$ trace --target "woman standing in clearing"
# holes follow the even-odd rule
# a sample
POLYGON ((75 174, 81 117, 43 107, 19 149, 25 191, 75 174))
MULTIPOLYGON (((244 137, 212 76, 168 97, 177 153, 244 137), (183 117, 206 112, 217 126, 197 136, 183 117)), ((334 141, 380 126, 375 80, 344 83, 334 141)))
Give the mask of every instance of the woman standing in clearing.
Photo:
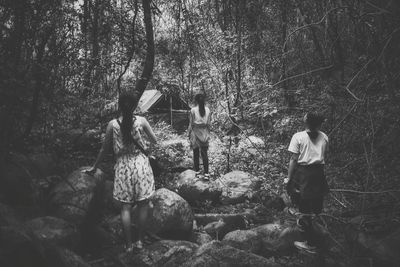
POLYGON ((210 135, 210 112, 209 108, 205 106, 205 96, 202 94, 197 94, 195 97, 195 101, 197 105, 191 109, 190 114, 189 121, 189 126, 188 130, 191 147, 193 151, 194 163, 194 169, 197 174, 199 174, 199 158, 201 153, 204 170, 204 179, 209 181, 209 167, 208 150, 210 135))
POLYGON ((292 154, 289 165, 287 191, 291 194, 295 193, 297 197, 296 201, 301 215, 297 223, 304 234, 305 243, 297 241, 294 243, 297 248, 305 250, 311 253, 315 253, 317 243, 317 239, 312 222, 313 216, 321 213, 323 206, 323 198, 329 191, 324 172, 325 159, 328 146, 328 139, 327 135, 319 130, 324 120, 322 116, 314 113, 307 113, 304 118, 306 130, 293 135, 288 149, 292 154))
POLYGON ((141 249, 143 246, 144 228, 148 213, 148 199, 154 193, 155 189, 153 173, 147 156, 137 146, 144 148, 144 144, 141 134, 142 129, 149 138, 151 142, 156 143, 156 138, 147 120, 143 117, 132 115, 138 104, 138 99, 133 95, 124 93, 120 96, 118 103, 121 116, 117 119, 111 120, 108 125, 102 147, 96 160, 92 168, 88 170, 90 172, 95 170, 103 159, 108 149, 112 147, 116 158, 113 197, 118 201, 122 203, 121 218, 126 239, 126 248, 128 252, 136 248, 141 249), (138 241, 133 245, 131 231, 131 209, 134 204, 137 204, 138 214, 138 220, 137 224, 138 230, 138 241))

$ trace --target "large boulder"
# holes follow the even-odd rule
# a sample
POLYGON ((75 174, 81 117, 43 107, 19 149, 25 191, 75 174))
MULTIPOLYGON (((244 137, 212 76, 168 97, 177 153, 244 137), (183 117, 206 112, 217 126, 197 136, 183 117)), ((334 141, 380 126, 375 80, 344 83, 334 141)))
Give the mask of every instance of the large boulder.
POLYGON ((286 226, 279 223, 271 223, 256 227, 250 230, 258 234, 262 241, 262 246, 259 254, 265 257, 278 256, 288 255, 292 254, 295 250, 294 241, 302 241, 304 237, 297 226, 286 226))
POLYGON ((22 154, 12 153, 8 158, 0 175, 0 192, 4 197, 5 202, 15 205, 22 205, 26 206, 35 204, 42 200, 43 192, 41 191, 44 187, 48 186, 50 182, 55 176, 57 172, 57 164, 54 156, 50 154, 42 153, 33 154, 28 156, 22 154))
POLYGON ((218 235, 218 239, 222 239, 226 234, 232 231, 240 229, 245 229, 247 226, 247 213, 239 214, 217 214, 209 213, 207 214, 196 214, 195 217, 196 223, 200 226, 202 226, 204 230, 214 238, 218 235))
POLYGON ((163 188, 157 190, 150 198, 153 207, 148 217, 147 229, 151 232, 174 239, 181 238, 185 238, 189 237, 193 228, 193 224, 194 216, 191 208, 187 201, 185 200, 177 194, 167 189, 163 188))
POLYGON ((244 150, 248 153, 253 156, 256 156, 260 154, 260 151, 264 151, 265 149, 265 144, 263 140, 259 137, 255 136, 249 136, 246 138, 244 138, 239 141, 238 145, 238 149, 240 149, 244 150))
POLYGON ((97 219, 101 211, 102 197, 102 191, 104 188, 103 183, 105 179, 103 173, 98 169, 96 173, 92 176, 82 172, 89 167, 85 167, 71 173, 67 178, 58 184, 51 190, 50 195, 51 196, 50 205, 52 209, 52 213, 57 217, 59 217, 77 225, 81 225, 97 219))
POLYGON ((104 196, 103 198, 105 202, 105 207, 109 213, 110 212, 116 214, 120 212, 122 207, 121 202, 117 201, 113 196, 114 182, 112 181, 106 180, 104 184, 104 196))
POLYGON ((251 229, 251 230, 255 232, 264 238, 271 240, 273 240, 278 239, 281 234, 286 228, 285 226, 279 223, 271 223, 267 224, 261 225, 251 229))
POLYGON ((262 249, 262 240, 261 236, 254 231, 250 230, 235 230, 225 235, 223 239, 223 243, 242 250, 256 254, 260 254, 262 249))
POLYGON ((25 223, 26 227, 31 230, 33 234, 38 240, 45 241, 58 245, 67 247, 72 249, 76 249, 78 245, 79 241, 79 234, 77 228, 73 224, 69 223, 62 219, 48 216, 44 217, 40 217, 29 221, 25 223))
POLYGON ((89 265, 84 262, 81 257, 80 257, 73 252, 64 248, 60 248, 53 243, 45 240, 41 240, 37 239, 36 235, 27 228, 28 227, 18 226, 6 226, 0 227, 0 266, 11 267, 17 266, 20 267, 40 266, 47 267, 53 266, 64 267, 68 267, 72 266, 77 267, 88 267, 89 265))
POLYGON ((286 227, 278 223, 272 223, 263 225, 247 230, 239 230, 233 231, 224 236, 223 243, 239 249, 251 252, 264 257, 280 256, 289 255, 295 251, 294 241, 303 241, 300 230, 296 227, 286 227))
MULTIPOLYGON (((189 154, 191 150, 189 143, 187 139, 180 136, 175 135, 173 138, 169 137, 168 140, 162 141, 159 146, 154 152, 157 157, 159 158, 161 166, 165 168, 170 170, 170 172, 181 172, 185 170, 189 169, 193 166, 193 162, 190 157, 189 154)), ((162 136, 166 133, 158 133, 162 136)))
POLYGON ((53 249, 52 257, 47 256, 49 257, 48 261, 50 262, 49 266, 66 267, 88 267, 92 266, 90 265, 84 261, 81 257, 72 251, 64 248, 55 248, 57 249, 53 249))
POLYGON ((276 267, 281 266, 272 260, 270 260, 262 257, 230 246, 222 243, 218 241, 213 241, 206 244, 197 249, 196 253, 185 262, 182 266, 191 266, 189 267, 198 266, 251 266, 276 267))
POLYGON ((243 202, 247 197, 251 196, 254 192, 258 190, 261 184, 259 179, 255 177, 248 173, 241 171, 233 171, 224 175, 219 179, 217 180, 218 186, 222 189, 221 200, 222 204, 233 204, 243 202))
POLYGON ((38 241, 34 239, 27 229, 20 226, 4 226, 0 228, 0 266, 47 266, 45 258, 42 252, 43 248, 42 244, 38 241))
POLYGON ((199 245, 202 245, 211 242, 213 240, 211 236, 207 233, 203 232, 193 232, 189 240, 190 241, 199 245))
POLYGON ((223 242, 234 247, 254 253, 265 257, 269 257, 277 255, 288 255, 294 248, 293 242, 301 238, 297 235, 299 231, 292 230, 294 231, 285 230, 284 226, 278 223, 270 223, 247 230, 239 230, 228 233, 224 238, 223 242))
POLYGON ((197 202, 203 202, 207 200, 214 202, 217 202, 222 192, 221 190, 215 182, 205 181, 196 177, 196 172, 192 170, 186 170, 179 175, 177 180, 175 183, 178 194, 190 203, 194 204, 197 202))
POLYGON ((173 240, 162 240, 149 245, 151 246, 146 247, 137 254, 133 255, 129 253, 123 253, 118 256, 119 260, 126 266, 180 266, 187 261, 198 247, 199 246, 189 241, 173 240))
POLYGON ((30 205, 37 202, 39 194, 39 191, 35 183, 35 179, 37 178, 35 170, 31 161, 27 156, 20 154, 11 154, 9 158, 5 164, 1 174, 0 175, 0 193, 4 195, 4 200, 8 203, 15 205, 30 205))
POLYGON ((360 231, 357 235, 356 243, 357 247, 361 253, 373 257, 374 266, 400 266, 400 229, 399 229, 385 236, 381 237, 374 236, 360 231))
POLYGON ((99 236, 103 237, 103 242, 106 243, 113 245, 114 244, 123 243, 125 239, 125 237, 123 233, 122 224, 120 215, 116 215, 116 216, 109 217, 102 221, 102 222, 99 228, 99 236))
POLYGON ((0 226, 7 226, 16 225, 18 222, 15 212, 11 207, 2 203, 0 203, 0 226))

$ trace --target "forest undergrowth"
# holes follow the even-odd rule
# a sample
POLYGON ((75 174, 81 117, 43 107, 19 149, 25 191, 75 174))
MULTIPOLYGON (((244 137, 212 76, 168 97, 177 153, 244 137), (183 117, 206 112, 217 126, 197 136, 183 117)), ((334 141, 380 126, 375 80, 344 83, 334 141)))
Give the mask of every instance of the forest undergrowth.
MULTIPOLYGON (((199 203, 192 209, 197 213, 240 213, 250 209, 256 211, 259 221, 251 222, 253 226, 257 224, 278 221, 289 225, 295 223, 292 218, 285 213, 263 205, 271 199, 280 197, 285 190, 283 181, 287 174, 287 165, 289 157, 287 150, 290 135, 302 129, 299 123, 292 123, 293 127, 282 130, 277 122, 276 127, 265 133, 255 127, 248 127, 244 124, 240 127, 254 130, 248 131, 243 131, 238 135, 235 144, 235 137, 229 136, 218 128, 214 129, 209 151, 212 179, 216 179, 231 170, 239 170, 247 172, 260 179, 262 183, 259 191, 249 196, 245 203, 233 205, 215 205, 210 202, 199 203)), ((332 190, 326 199, 326 204, 320 221, 326 228, 330 234, 332 247, 330 256, 336 260, 347 261, 353 260, 352 249, 353 240, 351 235, 360 230, 377 235, 383 235, 399 227, 399 209, 398 209, 396 192, 390 192, 381 195, 379 191, 363 194, 357 185, 352 183, 349 178, 363 172, 361 164, 356 163, 364 159, 355 157, 347 152, 341 153, 330 153, 326 169, 327 180, 332 190), (351 162, 346 159, 354 157, 351 162)), ((152 150, 166 168, 156 182, 158 188, 164 187, 173 189, 172 181, 182 169, 173 169, 172 166, 180 166, 184 168, 190 168, 192 163, 192 156, 186 132, 179 134, 164 122, 153 123, 155 133, 160 143, 152 150)), ((92 164, 98 151, 99 142, 90 149, 78 150, 67 148, 68 152, 63 154, 62 164, 66 173, 79 167, 92 164)), ((102 167, 108 175, 112 175, 112 155, 102 167)), ((302 262, 301 256, 294 261, 284 257, 278 261, 293 266, 302 262)), ((299 118, 288 115, 276 120, 287 122, 282 127, 299 118)), ((375 176, 385 174, 376 172, 375 176)))

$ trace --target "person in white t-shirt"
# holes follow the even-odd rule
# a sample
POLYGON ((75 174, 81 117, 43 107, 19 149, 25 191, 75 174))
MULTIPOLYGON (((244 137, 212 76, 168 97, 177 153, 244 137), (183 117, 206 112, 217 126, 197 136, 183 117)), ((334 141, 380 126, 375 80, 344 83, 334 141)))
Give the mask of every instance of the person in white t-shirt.
POLYGON ((314 253, 318 242, 312 222, 313 214, 317 215, 322 212, 324 196, 330 191, 325 177, 324 170, 326 155, 328 148, 328 136, 319 130, 324 120, 322 116, 315 113, 309 113, 304 116, 304 121, 306 129, 293 135, 288 149, 291 153, 289 165, 287 184, 287 191, 295 205, 297 205, 301 214, 298 224, 304 233, 305 242, 296 241, 294 246, 308 251, 314 253))

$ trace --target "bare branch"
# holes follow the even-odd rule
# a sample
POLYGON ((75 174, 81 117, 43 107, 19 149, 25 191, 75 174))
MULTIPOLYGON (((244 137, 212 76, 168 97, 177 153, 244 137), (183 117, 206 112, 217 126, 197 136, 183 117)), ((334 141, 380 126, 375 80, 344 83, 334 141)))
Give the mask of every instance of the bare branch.
POLYGON ((366 1, 367 4, 376 9, 380 11, 380 13, 392 13, 386 9, 380 7, 373 4, 369 1, 366 1))
POLYGON ((396 192, 400 192, 400 190, 393 190, 375 191, 360 191, 348 189, 330 189, 330 191, 335 192, 353 193, 358 194, 383 194, 396 192))
POLYGON ((394 30, 393 30, 385 44, 381 52, 379 58, 378 56, 378 60, 382 59, 385 51, 389 44, 393 38, 394 34, 400 31, 400 27, 398 28, 397 28, 394 30))
POLYGON ((355 103, 351 108, 349 111, 337 125, 329 132, 328 136, 329 136, 342 124, 351 113, 355 107, 356 107, 358 103, 355 103))
POLYGON ((345 88, 345 89, 352 97, 358 101, 362 101, 362 99, 358 98, 354 93, 350 91, 350 87, 353 82, 359 75, 369 64, 375 60, 375 57, 373 57, 356 73, 350 81, 345 88))
POLYGON ((327 70, 333 67, 333 65, 328 65, 330 66, 327 66, 319 68, 303 73, 295 75, 279 81, 271 86, 272 87, 274 87, 286 81, 290 80, 304 76, 317 72, 324 70, 327 70))
POLYGON ((286 40, 284 44, 283 43, 282 52, 285 49, 287 42, 291 36, 292 35, 297 32, 306 28, 312 27, 314 26, 318 26, 323 23, 327 16, 332 12, 339 9, 345 9, 349 7, 350 6, 339 6, 341 7, 336 7, 331 9, 327 11, 324 15, 319 21, 304 25, 294 30, 288 34, 286 40))

